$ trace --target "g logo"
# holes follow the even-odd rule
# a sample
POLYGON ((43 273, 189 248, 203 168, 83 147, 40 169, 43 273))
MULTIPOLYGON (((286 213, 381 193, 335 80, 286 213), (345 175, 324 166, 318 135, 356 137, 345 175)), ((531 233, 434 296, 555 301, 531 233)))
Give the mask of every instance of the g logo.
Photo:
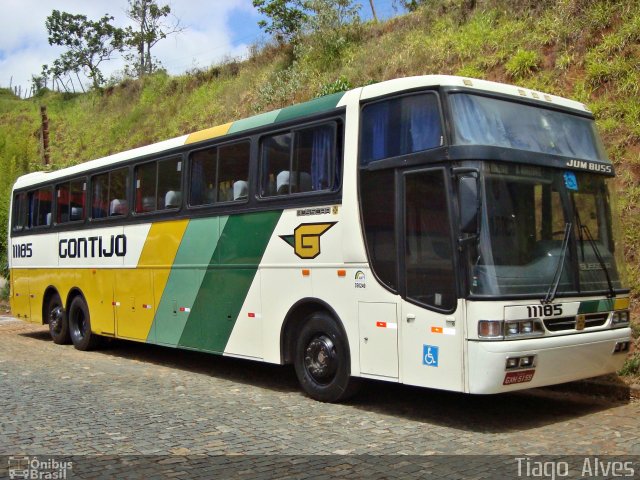
POLYGON ((327 223, 314 223, 300 224, 294 231, 294 235, 283 235, 279 237, 293 247, 295 253, 299 258, 306 259, 315 259, 321 252, 320 237, 338 222, 331 222, 327 223))

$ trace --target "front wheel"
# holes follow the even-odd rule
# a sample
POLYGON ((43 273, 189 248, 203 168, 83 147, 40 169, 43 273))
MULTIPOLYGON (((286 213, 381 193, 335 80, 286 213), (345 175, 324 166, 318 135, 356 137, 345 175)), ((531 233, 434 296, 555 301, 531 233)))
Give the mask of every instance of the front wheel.
POLYGON ((318 312, 309 316, 303 326, 297 340, 294 365, 298 379, 303 389, 310 397, 323 402, 336 402, 345 400, 357 392, 358 381, 350 376, 350 360, 347 340, 333 318, 324 312, 318 312))
POLYGON ((66 344, 70 343, 70 338, 67 317, 63 307, 61 299, 58 293, 54 293, 50 298, 46 308, 46 312, 50 335, 55 344, 66 344))
POLYGON ((74 347, 79 350, 86 351, 96 348, 100 342, 100 337, 91 331, 91 327, 89 310, 85 300, 80 296, 76 296, 71 303, 68 314, 69 333, 74 347))

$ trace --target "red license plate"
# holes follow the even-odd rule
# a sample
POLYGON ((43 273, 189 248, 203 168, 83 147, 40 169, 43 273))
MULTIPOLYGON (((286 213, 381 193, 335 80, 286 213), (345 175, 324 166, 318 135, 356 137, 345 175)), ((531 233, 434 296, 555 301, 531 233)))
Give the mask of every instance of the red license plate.
POLYGON ((504 380, 503 385, 509 385, 521 383, 530 382, 534 376, 535 370, 526 370, 520 371, 508 372, 505 376, 504 380))

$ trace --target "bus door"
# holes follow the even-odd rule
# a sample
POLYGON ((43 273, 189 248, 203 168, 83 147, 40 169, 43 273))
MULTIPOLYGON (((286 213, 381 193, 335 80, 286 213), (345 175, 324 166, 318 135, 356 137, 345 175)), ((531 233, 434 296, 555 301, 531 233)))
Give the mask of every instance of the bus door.
POLYGON ((401 374, 403 383, 453 390, 463 390, 463 327, 462 308, 458 309, 455 283, 452 234, 446 171, 443 167, 403 172, 400 179, 402 196, 400 219, 400 247, 401 289, 403 293, 402 314, 400 321, 400 344, 401 374))

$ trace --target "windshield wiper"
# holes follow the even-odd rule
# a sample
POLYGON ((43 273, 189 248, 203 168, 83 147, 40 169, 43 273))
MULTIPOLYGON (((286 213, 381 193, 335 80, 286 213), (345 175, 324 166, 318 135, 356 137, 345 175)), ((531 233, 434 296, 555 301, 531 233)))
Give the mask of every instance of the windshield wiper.
POLYGON ((610 276, 608 269, 598 249, 595 241, 587 225, 579 224, 579 230, 584 230, 587 240, 588 240, 601 267, 604 272, 606 278, 609 291, 609 297, 613 298, 616 296, 610 276))
POLYGON ((552 283, 545 297, 541 301, 542 304, 550 304, 555 298, 562 274, 571 233, 572 222, 566 223, 560 257, 556 269, 552 283))

